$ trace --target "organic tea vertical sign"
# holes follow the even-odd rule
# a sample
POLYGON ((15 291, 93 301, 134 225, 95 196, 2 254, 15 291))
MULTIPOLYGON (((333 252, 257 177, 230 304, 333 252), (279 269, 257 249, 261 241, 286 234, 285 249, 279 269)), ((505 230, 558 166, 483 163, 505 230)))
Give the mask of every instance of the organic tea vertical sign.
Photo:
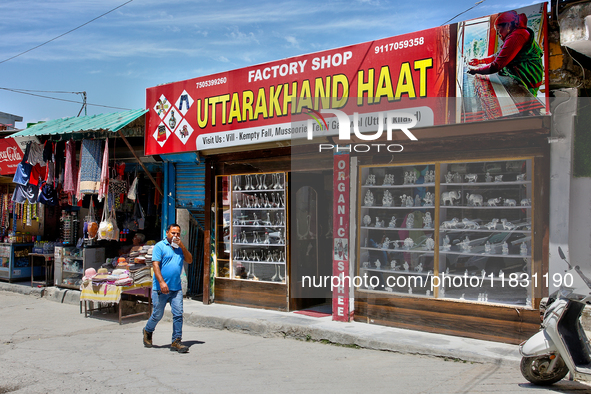
POLYGON ((333 321, 349 321, 349 290, 350 282, 343 279, 349 276, 349 207, 350 196, 349 173, 349 154, 342 152, 335 152, 334 157, 333 180, 333 200, 333 278, 337 277, 340 278, 339 285, 333 287, 332 308, 333 321))

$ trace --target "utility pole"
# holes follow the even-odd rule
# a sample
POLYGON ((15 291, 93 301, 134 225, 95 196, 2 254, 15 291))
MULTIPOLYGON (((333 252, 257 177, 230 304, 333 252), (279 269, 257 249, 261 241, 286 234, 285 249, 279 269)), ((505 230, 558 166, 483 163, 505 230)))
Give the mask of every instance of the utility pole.
POLYGON ((79 112, 77 116, 78 118, 84 108, 85 116, 87 115, 87 95, 85 91, 82 92, 76 92, 76 94, 78 94, 82 95, 83 101, 82 107, 79 112))

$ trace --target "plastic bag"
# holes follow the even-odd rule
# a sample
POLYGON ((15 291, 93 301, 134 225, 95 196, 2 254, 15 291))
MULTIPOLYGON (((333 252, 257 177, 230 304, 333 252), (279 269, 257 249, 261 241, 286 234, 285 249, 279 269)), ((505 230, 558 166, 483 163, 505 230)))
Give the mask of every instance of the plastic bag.
POLYGON ((106 197, 105 200, 102 217, 101 221, 98 228, 98 239, 101 240, 107 240, 109 234, 112 230, 112 225, 108 220, 108 197, 106 197))
POLYGON ((139 202, 139 200, 137 200, 137 207, 139 210, 139 216, 136 220, 137 224, 139 230, 144 230, 145 226, 145 216, 142 208, 139 202))
POLYGON ((109 211, 109 202, 108 204, 109 196, 105 200, 105 206, 103 210, 102 220, 99 226, 98 237, 99 240, 112 240, 119 241, 119 229, 117 223, 114 207, 111 208, 107 217, 107 211, 109 211))
POLYGON ((185 295, 187 294, 188 284, 188 279, 186 274, 184 264, 183 267, 181 274, 181 284, 183 295, 185 295))
POLYGON ((136 200, 138 184, 138 180, 137 176, 136 176, 133 181, 128 193, 127 198, 133 201, 135 201, 136 200))
POLYGON ((92 198, 91 198, 88 215, 85 218, 84 229, 85 227, 85 232, 88 238, 92 239, 96 237, 98 233, 99 227, 98 223, 96 221, 94 206, 94 202, 92 198))

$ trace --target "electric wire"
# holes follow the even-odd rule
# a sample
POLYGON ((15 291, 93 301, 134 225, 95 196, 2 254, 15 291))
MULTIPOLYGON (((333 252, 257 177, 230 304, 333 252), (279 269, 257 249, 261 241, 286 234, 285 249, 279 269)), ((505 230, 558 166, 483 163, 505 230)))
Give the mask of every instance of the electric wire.
MULTIPOLYGON (((4 90, 33 96, 38 97, 60 101, 73 103, 80 104, 84 104, 84 102, 76 101, 74 100, 62 99, 54 97, 41 95, 36 94, 25 91, 21 91, 13 89, 0 87, 0 90, 4 90)), ((97 104, 86 103, 87 106, 91 106, 107 108, 116 109, 127 110, 131 110, 130 108, 126 108, 110 106, 103 105, 97 104)), ((75 92, 66 92, 69 93, 77 93, 75 92)), ((76 92, 79 93, 81 92, 76 92)))
POLYGON ((81 25, 62 34, 45 42, 27 50, 4 60, 0 61, 0 65, 1 64, 8 61, 27 53, 36 49, 68 34, 106 15, 120 8, 133 1, 134 0, 130 0, 122 4, 99 16, 81 25))
POLYGON ((580 82, 576 87, 576 88, 580 88, 584 83, 585 79, 585 69, 578 60, 575 59, 570 52, 568 48, 569 47, 564 46, 566 52, 573 61, 576 62, 581 69, 582 71, 582 78, 580 82))
POLYGON ((443 26, 445 25, 459 16, 471 10, 479 5, 485 1, 487 0, 481 0, 477 2, 476 1, 475 5, 458 14, 445 22, 441 25, 439 26, 443 26))

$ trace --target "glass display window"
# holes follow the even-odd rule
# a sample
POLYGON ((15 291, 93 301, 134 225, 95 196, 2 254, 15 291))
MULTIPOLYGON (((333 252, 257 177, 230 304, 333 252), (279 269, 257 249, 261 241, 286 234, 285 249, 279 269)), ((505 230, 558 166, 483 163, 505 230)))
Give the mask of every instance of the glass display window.
POLYGON ((523 304, 531 306, 530 288, 523 279, 531 277, 532 216, 532 160, 527 160, 477 162, 441 164, 440 186, 439 243, 439 273, 442 280, 439 292, 440 297, 507 304, 523 304))
POLYGON ((234 279, 286 283, 287 211, 287 194, 286 173, 281 172, 274 173, 246 174, 218 177, 217 244, 217 276, 234 279), (218 184, 223 179, 228 179, 226 190, 218 184), (221 200, 226 202, 220 205, 221 200))
POLYGON ((500 160, 445 163, 447 162, 392 166, 362 166, 360 170, 359 205, 359 257, 358 276, 367 276, 360 288, 365 290, 404 294, 425 297, 531 306, 532 244, 532 159, 500 160))
POLYGON ((230 185, 231 181, 229 176, 218 176, 216 179, 216 206, 217 206, 215 222, 216 223, 215 230, 216 234, 215 238, 216 242, 215 248, 216 260, 216 276, 219 277, 229 278, 231 274, 230 263, 231 237, 230 236, 231 212, 230 185))
POLYGON ((415 294, 432 295, 423 290, 420 282, 433 274, 435 241, 434 235, 435 205, 435 187, 436 175, 434 163, 408 166, 363 167, 361 171, 360 248, 359 259, 360 263, 359 274, 362 277, 366 275, 371 279, 364 287, 370 290, 415 294), (406 279, 410 274, 420 279, 412 281, 406 279))

